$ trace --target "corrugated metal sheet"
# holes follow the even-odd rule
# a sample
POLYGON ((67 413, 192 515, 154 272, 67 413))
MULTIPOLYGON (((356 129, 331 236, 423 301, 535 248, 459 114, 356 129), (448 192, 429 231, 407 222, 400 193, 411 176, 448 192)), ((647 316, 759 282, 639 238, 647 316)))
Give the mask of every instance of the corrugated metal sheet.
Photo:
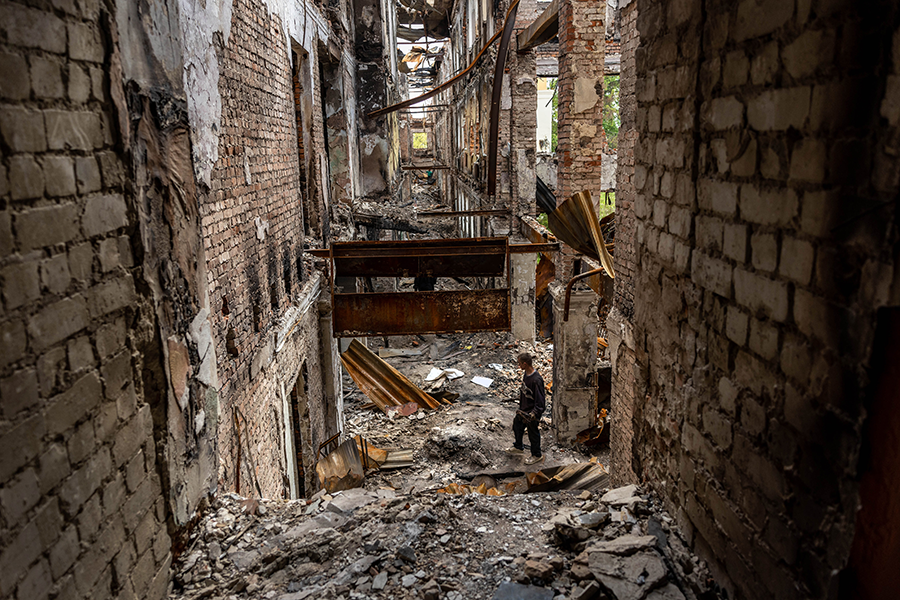
POLYGON ((571 464, 559 467, 553 467, 527 474, 528 492, 538 492, 562 490, 583 490, 596 491, 609 485, 609 473, 602 464, 593 462, 571 464))
POLYGON ((591 195, 589 191, 575 193, 570 199, 563 202, 552 212, 548 214, 549 229, 560 239, 572 248, 585 255, 599 261, 610 277, 615 277, 611 256, 607 250, 599 222, 591 200, 591 195))
POLYGON ((357 340, 353 340, 348 348, 341 356, 342 363, 357 385, 384 413, 388 406, 398 406, 414 401, 422 408, 436 409, 440 406, 439 402, 416 386, 392 366, 370 351, 357 340))
POLYGON ((343 443, 335 450, 319 461, 315 466, 321 486, 329 492, 334 492, 358 487, 364 479, 364 471, 359 452, 355 440, 349 439, 343 443))

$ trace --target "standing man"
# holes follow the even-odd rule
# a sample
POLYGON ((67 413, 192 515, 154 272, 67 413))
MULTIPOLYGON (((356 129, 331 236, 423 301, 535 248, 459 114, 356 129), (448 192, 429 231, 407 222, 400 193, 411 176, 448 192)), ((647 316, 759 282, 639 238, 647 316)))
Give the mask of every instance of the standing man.
POLYGON ((546 406, 544 381, 541 376, 533 367, 533 357, 527 353, 523 353, 518 356, 518 367, 525 372, 520 390, 519 406, 513 424, 515 439, 514 445, 507 449, 507 453, 515 455, 524 455, 523 434, 527 428, 531 451, 531 456, 524 461, 526 465, 536 464, 543 461, 540 443, 539 420, 546 406))

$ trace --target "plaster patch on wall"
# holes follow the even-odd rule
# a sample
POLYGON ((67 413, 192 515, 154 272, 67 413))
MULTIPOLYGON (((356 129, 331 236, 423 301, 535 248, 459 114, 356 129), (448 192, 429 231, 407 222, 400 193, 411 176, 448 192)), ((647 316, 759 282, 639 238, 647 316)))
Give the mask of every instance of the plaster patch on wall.
MULTIPOLYGON (((220 130, 222 106, 218 87, 220 75, 213 38, 215 33, 221 33, 226 47, 229 41, 232 16, 232 0, 208 0, 204 3, 187 0, 179 0, 179 14, 184 62, 183 78, 191 127, 192 151, 196 178, 210 187, 212 169, 218 158, 218 139, 220 130)), ((328 24, 314 6, 293 0, 266 0, 270 13, 280 17, 286 40, 286 48, 291 49, 291 38, 298 40, 307 51, 311 51, 317 38, 327 42, 329 34, 328 24)))
POLYGON ((257 236, 258 240, 263 241, 267 232, 269 228, 269 224, 268 221, 263 220, 256 216, 255 220, 255 224, 257 232, 257 236))
POLYGON ((501 110, 510 110, 512 106, 510 83, 510 79, 508 74, 504 73, 501 88, 501 110))
POLYGON ((599 100, 595 87, 596 83, 596 79, 586 78, 577 78, 575 82, 574 91, 574 113, 578 113, 586 111, 594 107, 599 100))
POLYGON ((573 133, 575 137, 594 137, 597 133, 597 126, 594 124, 590 124, 579 121, 573 122, 573 133))
POLYGON ((184 60, 184 85, 187 96, 188 112, 191 125, 192 150, 196 177, 209 188, 213 166, 218 158, 218 135, 221 118, 221 97, 218 90, 219 68, 212 36, 217 32, 221 33, 226 46, 229 40, 232 12, 232 0, 207 0, 206 5, 188 0, 180 0, 179 10, 184 60))

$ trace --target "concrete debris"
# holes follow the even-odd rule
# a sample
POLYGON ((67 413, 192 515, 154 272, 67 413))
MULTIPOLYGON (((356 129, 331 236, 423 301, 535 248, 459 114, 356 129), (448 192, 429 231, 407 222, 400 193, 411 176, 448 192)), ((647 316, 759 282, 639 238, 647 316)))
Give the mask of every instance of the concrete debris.
POLYGON ((642 517, 633 525, 608 520, 612 507, 593 495, 586 497, 567 491, 493 497, 481 495, 451 496, 430 491, 399 493, 394 490, 357 488, 301 500, 244 499, 234 494, 219 495, 191 534, 187 551, 175 560, 172 600, 198 600, 211 597, 346 600, 354 598, 454 600, 527 599, 691 600, 720 598, 703 563, 689 553, 670 519, 648 495, 642 517), (559 524, 584 533, 584 541, 576 547, 561 544, 555 530, 559 524), (244 509, 255 502, 259 509, 254 515, 244 509), (651 529, 658 529, 666 535, 651 534, 651 529))

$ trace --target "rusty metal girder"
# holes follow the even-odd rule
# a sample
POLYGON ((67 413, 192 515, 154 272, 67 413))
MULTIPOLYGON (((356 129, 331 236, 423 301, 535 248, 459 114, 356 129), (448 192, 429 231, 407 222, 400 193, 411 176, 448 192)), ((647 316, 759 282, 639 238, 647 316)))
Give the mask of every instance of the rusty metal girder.
POLYGON ((471 276, 498 277, 503 275, 506 269, 508 250, 508 238, 467 238, 469 239, 356 242, 334 243, 331 250, 336 277, 400 277, 431 276, 438 277, 471 276))
POLYGON ((489 289, 484 290, 405 293, 335 294, 333 298, 333 324, 335 337, 390 335, 401 335, 419 333, 438 333, 492 331, 509 331, 511 327, 510 314, 510 289, 489 289))

